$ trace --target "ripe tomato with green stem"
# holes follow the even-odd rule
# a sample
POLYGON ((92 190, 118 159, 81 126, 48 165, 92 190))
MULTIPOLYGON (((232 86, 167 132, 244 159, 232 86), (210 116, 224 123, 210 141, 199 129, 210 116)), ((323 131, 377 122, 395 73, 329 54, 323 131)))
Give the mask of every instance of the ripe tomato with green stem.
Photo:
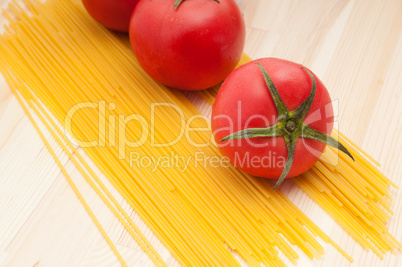
POLYGON ((224 80, 235 67, 241 57, 245 40, 245 25, 242 13, 234 0, 141 0, 134 10, 130 24, 130 40, 135 54, 143 69, 154 79, 167 86, 179 89, 190 90, 199 90, 211 87, 224 80))
POLYGON ((240 67, 232 72, 221 86, 212 109, 211 125, 215 139, 222 153, 228 157, 234 166, 252 175, 268 178, 279 178, 274 189, 286 178, 294 177, 306 171, 312 167, 321 155, 326 145, 336 147, 353 158, 344 146, 335 139, 329 135, 333 127, 333 109, 328 91, 320 80, 311 71, 299 64, 277 58, 266 58, 253 61, 240 67))
POLYGON ((132 13, 135 7, 139 0, 82 0, 84 6, 90 15, 97 21, 106 27, 113 30, 121 32, 129 32, 129 24, 132 13))

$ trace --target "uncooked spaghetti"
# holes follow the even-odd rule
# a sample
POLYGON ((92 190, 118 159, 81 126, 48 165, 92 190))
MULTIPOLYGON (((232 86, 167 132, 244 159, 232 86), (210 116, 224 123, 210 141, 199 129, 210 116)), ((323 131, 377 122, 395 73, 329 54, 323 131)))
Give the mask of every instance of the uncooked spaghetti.
MULTIPOLYGON (((45 125, 90 183, 152 260, 159 265, 164 264, 162 259, 138 230, 124 211, 113 199, 82 157, 76 158, 69 150, 74 148, 70 141, 62 136, 47 111, 66 127, 67 131, 105 175, 135 211, 182 265, 234 266, 239 264, 230 251, 235 251, 250 265, 284 266, 283 260, 278 255, 279 249, 295 264, 298 256, 291 245, 296 245, 311 258, 317 258, 324 252, 315 235, 333 245, 352 262, 351 257, 338 246, 287 198, 278 190, 272 191, 272 183, 242 173, 230 165, 217 167, 206 165, 196 157, 201 154, 202 159, 218 157, 219 151, 211 142, 211 134, 207 131, 185 131, 180 139, 182 126, 190 122, 192 128, 207 128, 208 122, 181 92, 169 89, 155 82, 142 70, 131 51, 128 38, 108 31, 90 18, 78 0, 55 0, 42 3, 26 0, 27 12, 15 3, 10 6, 10 23, 0 40, 1 69, 16 96, 21 96, 45 125), (163 161, 166 165, 155 168, 149 163, 155 160, 163 161), (175 157, 182 160, 173 163, 175 157)), ((381 258, 386 251, 394 252, 401 245, 386 229, 385 222, 391 213, 388 189, 392 183, 367 161, 356 146, 349 141, 347 147, 357 159, 355 164, 340 154, 337 167, 330 164, 339 156, 331 148, 310 171, 293 180, 363 246, 371 249, 381 258)), ((200 93, 208 102, 213 103, 214 90, 200 93)), ((21 98, 21 106, 26 104, 21 98)))

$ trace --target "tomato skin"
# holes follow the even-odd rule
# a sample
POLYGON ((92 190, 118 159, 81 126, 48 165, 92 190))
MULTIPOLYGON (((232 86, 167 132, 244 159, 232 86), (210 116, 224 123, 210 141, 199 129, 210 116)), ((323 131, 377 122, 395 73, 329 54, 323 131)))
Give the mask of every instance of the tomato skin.
POLYGON ((245 24, 242 14, 234 0, 222 0, 218 2, 211 0, 188 0, 181 3, 175 11, 174 4, 175 0, 141 0, 135 9, 130 24, 130 40, 135 54, 142 67, 151 77, 167 86, 187 90, 199 90, 211 87, 224 80, 235 67, 240 59, 244 47, 245 37, 245 24))
POLYGON ((140 0, 82 0, 84 6, 88 12, 93 18, 106 27, 113 30, 121 32, 129 32, 129 27, 130 19, 135 6, 140 0))
MULTIPOLYGON (((238 68, 232 72, 221 86, 212 109, 211 124, 215 139, 222 153, 227 156, 234 166, 252 175, 268 178, 279 178, 283 170, 287 155, 287 148, 283 137, 261 137, 246 139, 231 140, 219 143, 223 138, 232 133, 248 128, 264 128, 274 125, 278 118, 278 113, 271 95, 265 82, 261 71, 256 63, 260 63, 270 76, 285 106, 290 110, 295 110, 308 96, 312 89, 312 79, 302 67, 302 65, 276 58, 265 58, 253 61, 238 68), (250 162, 246 163, 242 162, 249 155, 250 162), (250 159, 254 157, 257 164, 253 164, 250 159), (265 161, 261 160, 265 157, 265 161)), ((316 95, 309 111, 303 122, 314 129, 327 134, 332 133, 333 123, 333 109, 328 91, 317 76, 313 74, 317 82, 316 95)), ((324 150, 325 144, 315 140, 299 137, 297 140, 293 164, 286 178, 294 177, 306 171, 312 167, 324 150)))

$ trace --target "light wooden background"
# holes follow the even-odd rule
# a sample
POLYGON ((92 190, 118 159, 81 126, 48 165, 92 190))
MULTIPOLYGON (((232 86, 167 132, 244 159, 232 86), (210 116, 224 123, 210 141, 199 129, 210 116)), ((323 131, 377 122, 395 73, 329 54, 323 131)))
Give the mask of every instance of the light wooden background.
MULTIPOLYGON (((338 128, 381 163, 381 170, 402 188, 401 133, 402 97, 402 0, 237 0, 245 16, 247 31, 245 52, 253 58, 266 57, 280 57, 301 63, 312 69, 326 85, 333 99, 337 100, 338 128)), ((4 81, 0 77, 0 266, 118 266, 117 261, 62 175, 4 81)), ((356 260, 351 266, 402 266, 402 251, 397 255, 388 254, 382 261, 371 252, 365 251, 312 201, 307 197, 290 181, 286 181, 283 191, 311 218, 356 260)), ((152 266, 148 258, 131 239, 114 217, 85 183, 77 170, 58 148, 57 153, 91 206, 130 266, 152 266)), ((324 244, 326 254, 319 260, 311 261, 300 253, 299 266, 349 266, 348 262, 330 246, 324 244)), ((398 240, 402 240, 402 190, 390 190, 394 198, 393 209, 396 213, 388 223, 390 231, 398 240)), ((135 220, 171 266, 176 265, 175 261, 141 221, 133 214, 135 220)), ((4 7, 8 0, 0 0, 0 5, 4 7)))

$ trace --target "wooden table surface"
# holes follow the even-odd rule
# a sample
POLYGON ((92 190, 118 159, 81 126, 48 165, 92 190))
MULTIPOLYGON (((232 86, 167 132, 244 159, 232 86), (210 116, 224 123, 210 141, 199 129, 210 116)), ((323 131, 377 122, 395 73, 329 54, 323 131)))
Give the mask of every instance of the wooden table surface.
MULTIPOLYGON (((244 14, 247 27, 247 35, 245 52, 254 59, 262 57, 278 57, 304 64, 314 71, 326 85, 336 103, 338 129, 349 137, 382 164, 380 169, 402 189, 401 133, 402 97, 402 0, 236 0, 244 14)), ((76 197, 1 76, 0 78, 0 266, 118 266, 117 260, 76 197)), ((317 224, 354 258, 354 263, 350 264, 332 247, 322 242, 325 249, 325 255, 319 260, 310 260, 300 252, 299 266, 402 266, 401 250, 397 256, 388 253, 382 261, 370 251, 366 251, 296 186, 291 181, 287 181, 281 190, 317 224)), ((99 219, 127 261, 130 266, 153 266, 150 261, 83 179, 68 158, 57 149, 57 153, 99 219)), ((387 224, 392 234, 401 242, 402 235, 402 191, 391 189, 395 214, 387 224)), ((133 218, 170 266, 178 265, 167 251, 134 213, 133 218)), ((0 6, 5 6, 8 0, 0 0, 0 6)), ((130 207, 122 201, 123 205, 130 211, 130 207)), ((6 23, 3 17, 0 24, 6 23)))

